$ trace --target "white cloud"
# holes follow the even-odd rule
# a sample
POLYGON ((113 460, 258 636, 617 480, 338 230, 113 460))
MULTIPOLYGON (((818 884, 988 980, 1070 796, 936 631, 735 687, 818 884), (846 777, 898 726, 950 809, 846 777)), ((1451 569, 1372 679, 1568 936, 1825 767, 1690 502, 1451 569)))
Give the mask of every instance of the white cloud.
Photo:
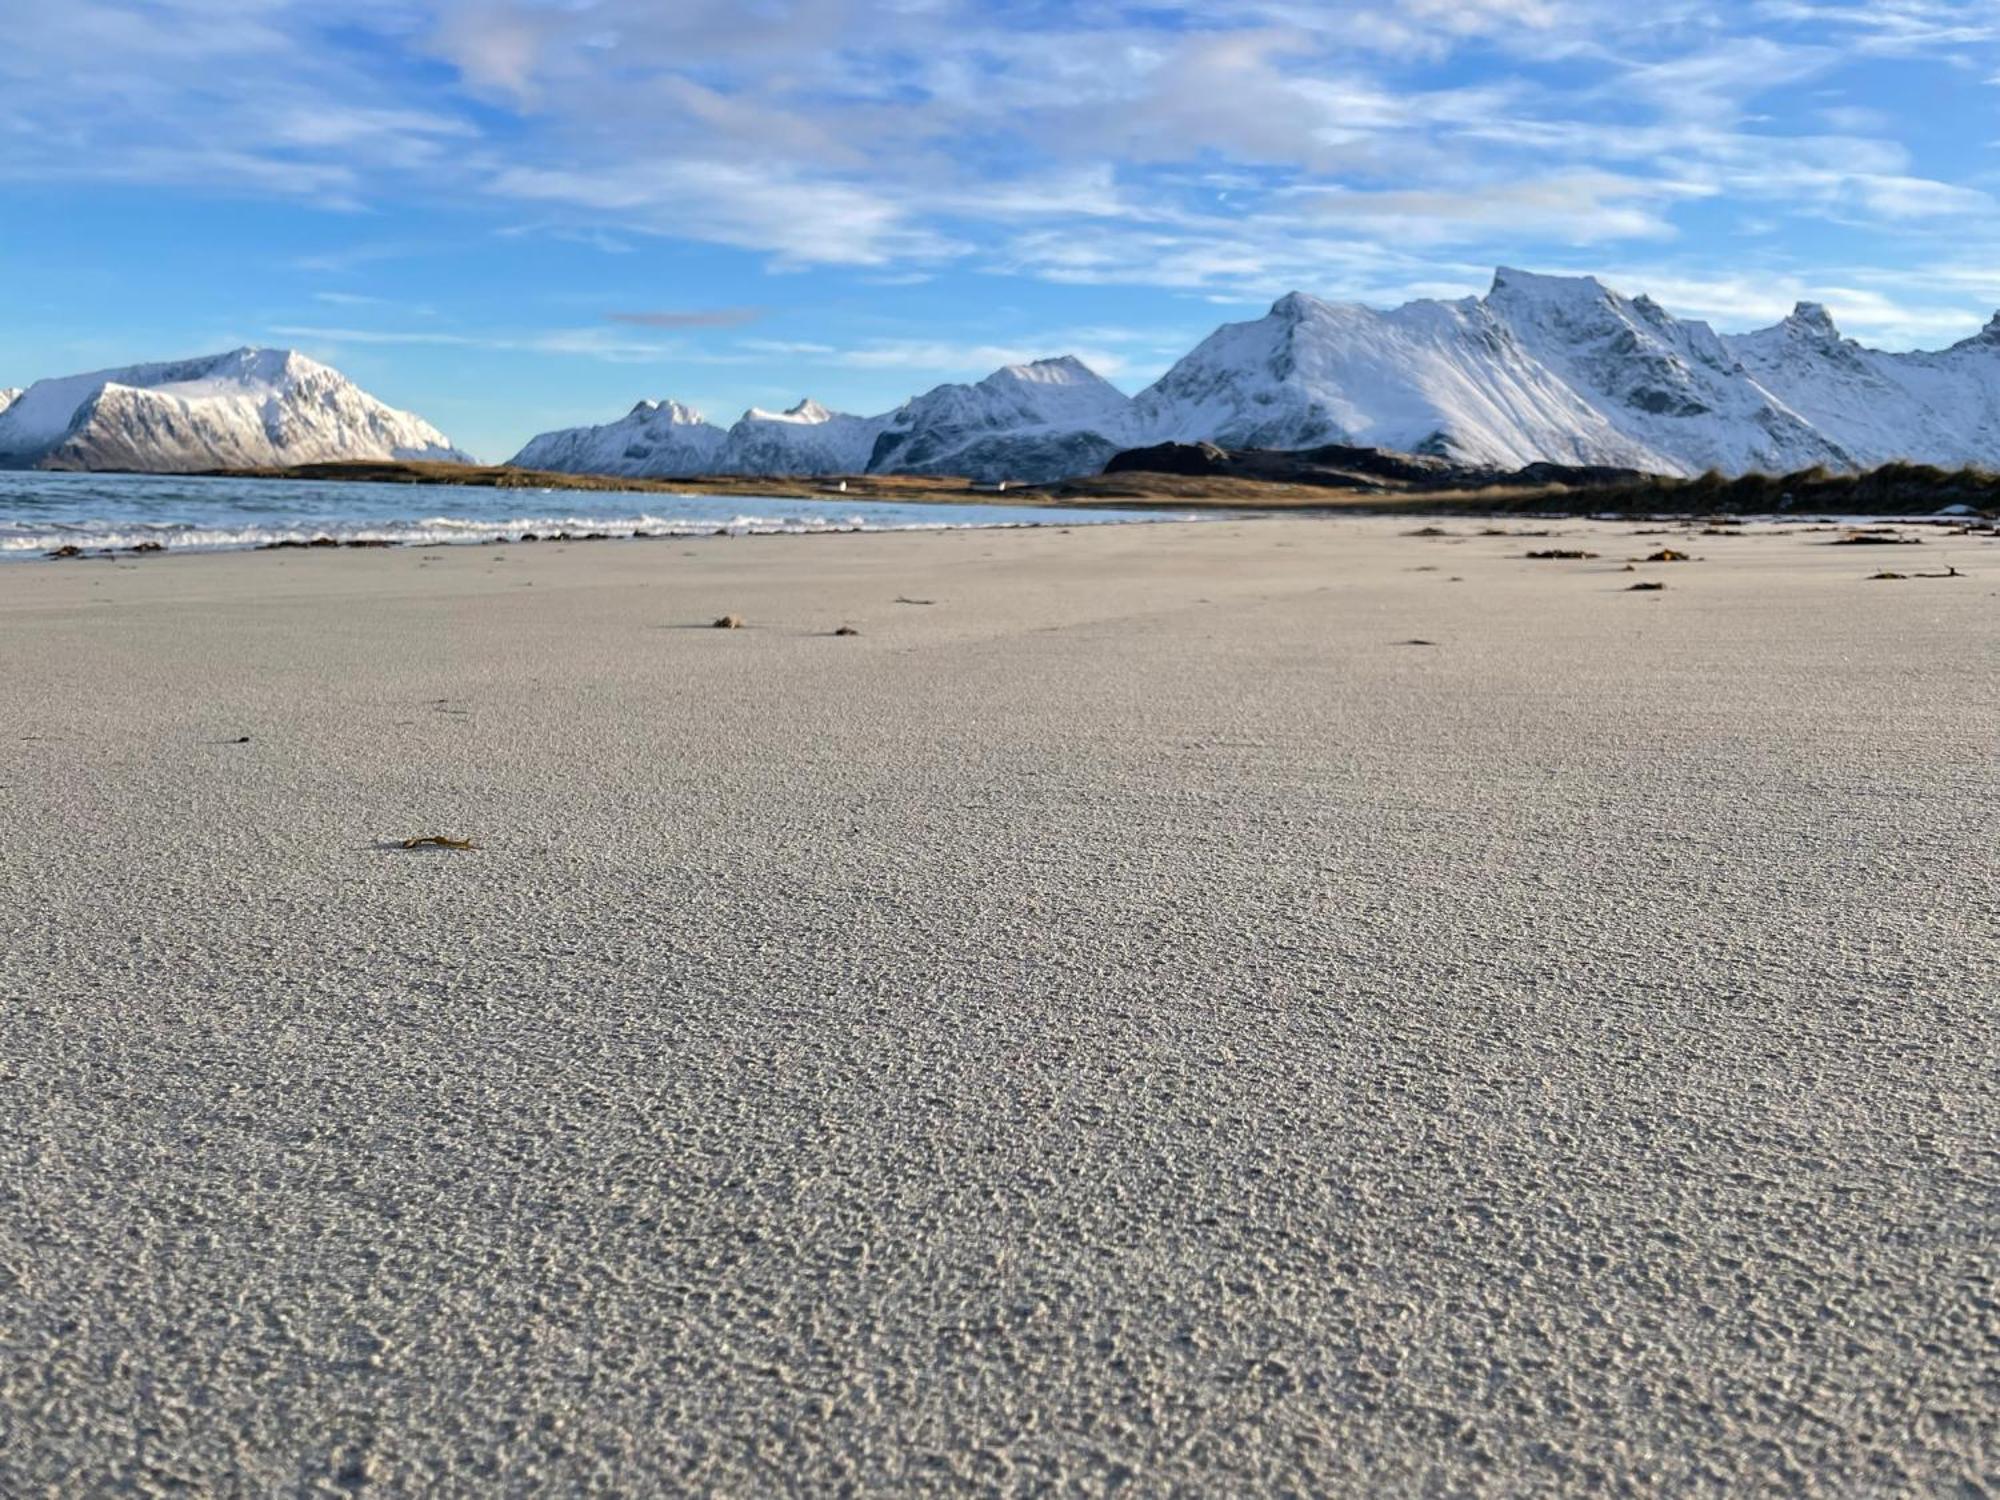
POLYGON ((1933 168, 1899 137, 1908 121, 1842 85, 1858 56, 1918 59, 1981 78, 2000 74, 2000 12, 1984 0, 1752 0, 1744 5, 1610 0, 1097 0, 1061 7, 1025 0, 799 0, 753 5, 721 0, 352 0, 332 9, 307 0, 3 0, 8 44, 0 59, 0 180, 167 184, 368 210, 417 201, 530 219, 501 232, 562 236, 621 252, 666 236, 747 250, 777 269, 844 267, 886 287, 957 266, 1084 283, 1127 281, 1235 296, 1294 281, 1332 292, 1441 283, 1460 258, 1674 240, 1694 214, 1734 207, 1748 234, 1801 242, 1804 221, 1915 237, 1961 230, 1994 208, 1982 186, 1933 168))
POLYGON ((770 253, 782 264, 880 265, 895 260, 940 258, 956 248, 949 238, 918 223, 905 205, 856 184, 791 176, 784 170, 699 161, 644 160, 580 170, 508 167, 486 184, 486 190, 501 198, 565 204, 619 217, 633 228, 712 241, 770 253))

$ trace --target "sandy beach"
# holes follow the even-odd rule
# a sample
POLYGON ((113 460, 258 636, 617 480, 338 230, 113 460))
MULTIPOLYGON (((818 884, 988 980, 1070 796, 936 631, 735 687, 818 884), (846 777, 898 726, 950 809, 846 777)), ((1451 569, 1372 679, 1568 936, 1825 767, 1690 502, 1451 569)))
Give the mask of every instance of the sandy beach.
POLYGON ((1556 521, 1556 538, 1479 535, 1482 522, 1347 519, 88 560, 0 569, 0 1494, 1978 1494, 2000 1487, 2000 1072, 1995 911, 2000 540, 1927 531, 1924 545, 1847 547, 1796 526, 1733 535, 1556 521), (1622 567, 1664 545, 1698 560, 1622 567), (437 834, 477 849, 401 848, 437 834))

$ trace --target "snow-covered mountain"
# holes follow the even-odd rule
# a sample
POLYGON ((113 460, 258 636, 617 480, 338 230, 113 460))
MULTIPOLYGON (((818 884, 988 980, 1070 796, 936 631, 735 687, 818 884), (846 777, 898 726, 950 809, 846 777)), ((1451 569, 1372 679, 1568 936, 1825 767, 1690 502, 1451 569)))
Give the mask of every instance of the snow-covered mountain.
POLYGON ((550 471, 630 476, 674 475, 681 476, 715 472, 729 432, 678 401, 642 400, 621 420, 599 426, 558 430, 535 437, 510 462, 517 467, 550 471))
POLYGON ((1775 327, 1723 340, 1751 378, 1822 433, 1835 434, 1852 464, 1869 467, 1900 458, 1953 467, 1970 464, 2000 467, 2000 313, 1980 333, 1938 352, 1893 353, 1869 349, 1840 335, 1825 307, 1804 302, 1775 327))
POLYGON ((677 401, 641 401, 623 419, 603 426, 558 430, 536 436, 510 462, 513 466, 554 471, 649 477, 685 477, 714 474, 810 475, 863 473, 886 417, 867 418, 835 412, 807 398, 783 413, 752 408, 727 430, 677 401))
POLYGON ((1622 434, 1590 402, 1530 354, 1504 322, 1480 300, 1414 302, 1387 312, 1291 293, 1260 319, 1221 327, 1136 399, 1133 418, 1144 443, 1212 441, 1227 448, 1302 448, 1335 442, 1433 454, 1510 468, 1539 460, 1655 468, 1662 457, 1622 434))
POLYGON ((2000 316, 1982 333, 1936 353, 1883 354, 1841 337, 1822 307, 1806 303, 1773 329, 1720 337, 1705 322, 1677 319, 1645 295, 1628 298, 1590 277, 1554 277, 1501 268, 1486 295, 1379 310, 1288 293, 1259 318, 1223 326, 1130 401, 1073 357, 1008 367, 972 385, 942 385, 880 418, 839 417, 809 402, 785 414, 749 412, 718 448, 663 447, 631 468, 609 466, 626 448, 609 436, 627 425, 540 437, 518 462, 647 474, 913 472, 1038 481, 1097 471, 1113 452, 1156 444, 1212 442, 1229 449, 1300 449, 1333 443, 1401 450, 1510 470, 1539 462, 1631 468, 1671 474, 1861 468, 1894 459, 2000 465, 2000 316))
POLYGON ((1048 480, 1096 470, 1127 442, 1130 399, 1071 356, 1006 367, 975 384, 944 384, 882 416, 865 417, 836 412, 808 399, 781 413, 752 408, 726 431, 679 403, 643 401, 625 418, 605 426, 548 432, 533 439, 511 462, 519 467, 638 476, 685 477, 702 474, 817 475, 876 473, 951 473, 982 479, 1048 480))
POLYGON ((1485 298, 1413 302, 1387 312, 1290 293, 1263 318, 1222 327, 1137 399, 1135 415, 1147 442, 1211 440, 1227 447, 1295 448, 1337 442, 1439 454, 1469 462, 1514 467, 1537 461, 1611 465, 1672 473, 1790 469, 1851 461, 1837 438, 1819 431, 1748 375, 1728 346, 1705 323, 1676 320, 1648 298, 1627 299, 1590 278, 1549 277, 1502 269, 1485 298))
POLYGON ((1746 375, 1738 360, 1705 322, 1678 320, 1645 295, 1630 300, 1589 277, 1561 278, 1501 269, 1483 303, 1533 357, 1603 415, 1618 432, 1683 471, 1784 472, 1820 464, 1839 466, 1850 461, 1837 440, 1819 431, 1746 375))
POLYGON ((891 415, 875 445, 870 464, 871 471, 963 475, 979 480, 1015 479, 1033 482, 1098 471, 1112 454, 1129 445, 1132 400, 1073 356, 1008 366, 974 384, 946 384, 908 402, 891 415))
POLYGON ((939 386, 881 416, 850 416, 807 400, 781 413, 750 408, 726 432, 678 402, 641 402, 625 417, 607 426, 543 432, 511 459, 521 468, 675 478, 705 474, 965 474, 981 480, 1044 480, 1094 472, 1126 444, 1131 398, 1074 357, 1005 366, 972 386, 939 386))
POLYGON ((731 428, 722 454, 723 472, 751 475, 811 475, 856 474, 864 472, 886 417, 864 417, 835 412, 808 398, 780 413, 751 408, 731 428))
POLYGON ((177 472, 359 459, 467 459, 441 433, 419 418, 386 406, 335 371, 293 351, 247 348, 205 358, 121 368, 37 382, 0 407, 0 467, 177 472))
POLYGON ((21 388, 0 388, 0 415, 4 413, 23 392, 21 388))

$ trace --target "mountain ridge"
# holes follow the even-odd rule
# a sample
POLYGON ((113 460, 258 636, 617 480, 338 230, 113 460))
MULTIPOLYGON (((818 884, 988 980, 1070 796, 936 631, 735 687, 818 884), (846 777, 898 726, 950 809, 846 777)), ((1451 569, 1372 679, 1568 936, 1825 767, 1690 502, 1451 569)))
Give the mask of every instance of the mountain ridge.
MULTIPOLYGON (((1167 443, 1214 443, 1230 449, 1305 449, 1332 443, 1413 452, 1504 471, 1535 464, 1632 469, 1668 475, 1782 473, 1817 467, 1851 472, 1887 462, 2000 464, 2000 314, 1981 332, 1939 351, 1902 354, 1869 349, 1841 335, 1823 303, 1803 302, 1772 328, 1725 336, 1700 319, 1679 319, 1646 294, 1628 297, 1591 276, 1555 276, 1500 266, 1486 294, 1379 309, 1287 292, 1261 317, 1222 325, 1137 396, 1127 397, 1071 355, 1007 367, 975 383, 941 385, 876 418, 851 417, 857 433, 876 423, 874 448, 804 453, 773 442, 746 468, 739 448, 723 448, 717 473, 959 473, 975 479, 1045 482, 1096 471, 1116 453, 1167 443), (1030 371, 1070 398, 1047 408, 1015 400, 1030 371)), ((514 460, 539 462, 554 434, 543 434, 514 460)), ((641 464, 621 472, 670 478, 673 468, 641 464)), ((595 431, 600 445, 617 442, 616 423, 595 431)))
POLYGON ((646 478, 765 474, 954 473, 977 479, 1049 480, 1092 470, 1121 448, 1131 400, 1072 355, 1002 367, 975 384, 941 384, 886 413, 868 418, 834 411, 809 397, 781 412, 752 407, 726 429, 676 401, 642 401, 623 418, 600 426, 557 430, 537 435, 507 462, 513 467, 646 478))

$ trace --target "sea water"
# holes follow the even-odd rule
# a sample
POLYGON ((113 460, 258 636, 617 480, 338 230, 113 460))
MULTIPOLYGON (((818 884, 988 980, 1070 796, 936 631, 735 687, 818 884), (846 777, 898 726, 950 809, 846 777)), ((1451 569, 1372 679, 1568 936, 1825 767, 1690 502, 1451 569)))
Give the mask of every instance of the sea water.
POLYGON ((142 475, 0 472, 0 558, 39 558, 58 548, 128 548, 151 543, 175 551, 237 549, 318 539, 405 543, 477 543, 531 534, 692 535, 724 530, 741 534, 1041 525, 1060 526, 1183 519, 1172 512, 1031 507, 1001 504, 903 503, 832 496, 817 499, 640 492, 485 488, 464 486, 142 475))

